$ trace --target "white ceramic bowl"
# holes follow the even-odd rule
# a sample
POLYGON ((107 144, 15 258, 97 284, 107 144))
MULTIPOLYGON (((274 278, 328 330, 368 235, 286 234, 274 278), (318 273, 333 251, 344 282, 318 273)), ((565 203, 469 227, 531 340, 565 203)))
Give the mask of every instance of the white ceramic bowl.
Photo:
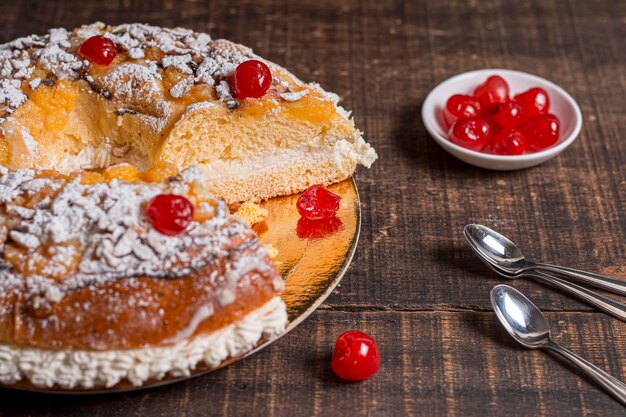
POLYGON ((441 83, 428 94, 422 106, 422 119, 428 131, 438 144, 455 157, 469 164, 488 169, 497 170, 512 170, 528 168, 542 163, 554 157, 570 145, 577 137, 582 126, 582 116, 579 107, 573 98, 564 90, 555 84, 537 76, 518 71, 502 69, 485 69, 467 72, 453 77, 441 83), (540 87, 547 91, 550 99, 550 107, 549 112, 555 114, 560 120, 560 137, 556 144, 539 152, 510 156, 496 155, 469 150, 450 142, 447 137, 447 130, 443 117, 443 109, 448 98, 455 94, 466 94, 471 95, 476 87, 481 84, 491 75, 500 75, 506 80, 510 87, 511 96, 534 87, 540 87))

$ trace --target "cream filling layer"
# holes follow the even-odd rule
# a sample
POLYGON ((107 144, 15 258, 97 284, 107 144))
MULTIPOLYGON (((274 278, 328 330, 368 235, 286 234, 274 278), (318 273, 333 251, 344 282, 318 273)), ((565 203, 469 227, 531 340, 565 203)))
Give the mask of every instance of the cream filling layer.
POLYGON ((33 348, 20 348, 7 345, 0 345, 0 383, 9 385, 26 379, 35 386, 41 388, 50 388, 57 386, 63 389, 88 389, 105 387, 109 388, 126 379, 135 386, 141 386, 146 380, 160 380, 167 376, 175 378, 189 376, 198 364, 202 363, 211 368, 215 368, 227 359, 244 353, 254 348, 261 338, 272 339, 279 335, 285 328, 287 321, 286 306, 280 297, 275 297, 263 306, 249 313, 241 320, 209 334, 182 341, 173 345, 121 350, 97 351, 75 350, 70 349, 52 350, 33 348))
POLYGON ((233 178, 245 178, 251 176, 257 176, 267 172, 288 170, 301 164, 305 161, 319 159, 320 161, 333 160, 336 168, 345 176, 351 175, 357 163, 369 168, 377 158, 376 151, 359 136, 352 140, 339 139, 330 144, 322 146, 310 147, 305 145, 300 147, 279 149, 273 154, 262 154, 243 159, 220 159, 212 161, 205 161, 198 164, 209 180, 218 181, 233 178))

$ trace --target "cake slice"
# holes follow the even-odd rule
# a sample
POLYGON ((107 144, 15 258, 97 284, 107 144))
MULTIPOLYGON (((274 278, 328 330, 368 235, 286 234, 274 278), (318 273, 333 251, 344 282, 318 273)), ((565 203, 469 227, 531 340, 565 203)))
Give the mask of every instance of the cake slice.
POLYGON ((53 29, 43 36, 32 35, 0 46, 0 96, 4 105, 0 122, 0 163, 12 169, 35 167, 67 172, 83 169, 99 169, 126 162, 144 171, 160 161, 173 163, 179 170, 197 164, 205 175, 212 191, 229 202, 264 199, 301 191, 315 183, 328 184, 350 177, 359 164, 369 167, 376 158, 376 152, 365 141, 347 112, 338 105, 338 97, 315 84, 305 84, 285 69, 254 54, 249 48, 224 40, 212 40, 210 36, 184 29, 168 29, 141 24, 112 26, 96 23, 70 31, 53 29), (253 60, 263 62, 271 72, 269 87, 260 97, 245 97, 234 88, 234 74, 240 64, 253 60), (101 39, 101 50, 85 48, 86 42, 101 39), (114 55, 98 55, 112 46, 114 55), (111 63, 99 59, 112 57, 111 63))

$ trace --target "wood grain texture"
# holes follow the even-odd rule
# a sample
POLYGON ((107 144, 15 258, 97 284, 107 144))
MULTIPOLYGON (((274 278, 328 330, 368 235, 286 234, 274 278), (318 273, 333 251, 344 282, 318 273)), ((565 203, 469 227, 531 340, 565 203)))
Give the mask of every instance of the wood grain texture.
MULTIPOLYGON (((71 27, 96 20, 114 23, 141 21, 167 26, 183 26, 249 45, 260 54, 341 95, 381 157, 370 171, 360 170, 357 177, 363 204, 362 236, 353 264, 338 289, 312 318, 269 349, 219 372, 168 387, 121 395, 78 397, 51 397, 0 390, 0 416, 27 415, 163 416, 252 415, 282 416, 349 415, 499 416, 507 406, 511 415, 619 416, 625 410, 589 381, 544 353, 519 350, 496 324, 488 303, 488 291, 501 280, 491 274, 466 248, 460 229, 468 222, 483 223, 511 236, 533 257, 578 268, 609 273, 626 278, 626 135, 626 2, 606 0, 433 1, 385 0, 230 1, 124 0, 40 1, 16 0, 4 4, 0 20, 0 42, 57 26, 71 27), (429 138, 420 120, 420 106, 425 96, 438 82, 463 71, 491 67, 511 68, 534 73, 557 82, 577 99, 585 120, 580 138, 558 158, 533 169, 515 172, 492 172, 468 166, 447 154, 429 138), (343 384, 334 378, 327 367, 335 336, 350 328, 366 330, 378 340, 384 356, 382 372, 363 384, 343 384)), ((546 310, 560 342, 618 377, 626 380, 626 325, 536 283, 519 281, 513 284, 546 310)))

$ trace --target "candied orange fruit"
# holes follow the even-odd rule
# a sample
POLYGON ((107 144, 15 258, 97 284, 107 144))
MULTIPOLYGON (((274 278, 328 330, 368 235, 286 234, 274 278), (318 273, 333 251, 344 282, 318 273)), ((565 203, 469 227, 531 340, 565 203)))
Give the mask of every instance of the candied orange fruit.
POLYGON ((71 179, 70 176, 64 174, 60 172, 53 170, 47 169, 40 171, 37 175, 38 177, 45 178, 64 180, 68 181, 71 179))
POLYGON ((29 97, 35 105, 43 111, 45 129, 54 132, 59 132, 63 130, 68 122, 70 114, 73 110, 78 94, 77 90, 67 80, 61 80, 56 82, 54 86, 43 85, 36 89, 30 91, 29 97))
POLYGON ((85 171, 80 174, 80 183, 84 185, 93 185, 97 184, 105 182, 104 181, 104 176, 102 173, 90 171, 85 171))
POLYGON ((169 178, 178 174, 178 171, 174 165, 170 163, 163 161, 158 161, 155 165, 140 174, 139 175, 140 179, 146 182, 162 182, 168 180, 169 178))
POLYGON ((103 175, 105 180, 109 181, 113 179, 118 179, 128 181, 134 181, 138 179, 139 173, 136 167, 131 165, 125 164, 123 165, 118 165, 112 166, 104 170, 103 175))
POLYGON ((7 165, 11 159, 11 150, 9 145, 5 138, 0 138, 0 164, 5 165, 7 165))
POLYGON ((274 102, 269 100, 259 99, 246 99, 242 101, 240 109, 241 112, 247 116, 254 117, 261 117, 267 113, 277 108, 278 104, 274 102))
POLYGON ((309 94, 294 102, 288 102, 283 104, 284 108, 283 113, 289 118, 293 120, 315 123, 322 123, 330 121, 336 113, 334 105, 331 101, 325 101, 311 96, 309 94))
POLYGON ((72 244, 67 242, 63 244, 49 247, 41 247, 34 253, 29 252, 12 244, 6 244, 4 250, 3 256, 6 261, 12 265, 15 270, 25 275, 39 275, 48 277, 57 280, 61 280, 77 270, 80 260, 80 253, 76 250, 64 251, 63 261, 59 263, 58 258, 53 260, 52 252, 62 247, 68 247, 72 244), (55 262, 54 268, 48 268, 52 262, 55 262))
POLYGON ((216 203, 213 201, 202 202, 194 205, 194 211, 192 219, 197 222, 201 222, 206 221, 211 219, 215 216, 216 210, 216 203))

